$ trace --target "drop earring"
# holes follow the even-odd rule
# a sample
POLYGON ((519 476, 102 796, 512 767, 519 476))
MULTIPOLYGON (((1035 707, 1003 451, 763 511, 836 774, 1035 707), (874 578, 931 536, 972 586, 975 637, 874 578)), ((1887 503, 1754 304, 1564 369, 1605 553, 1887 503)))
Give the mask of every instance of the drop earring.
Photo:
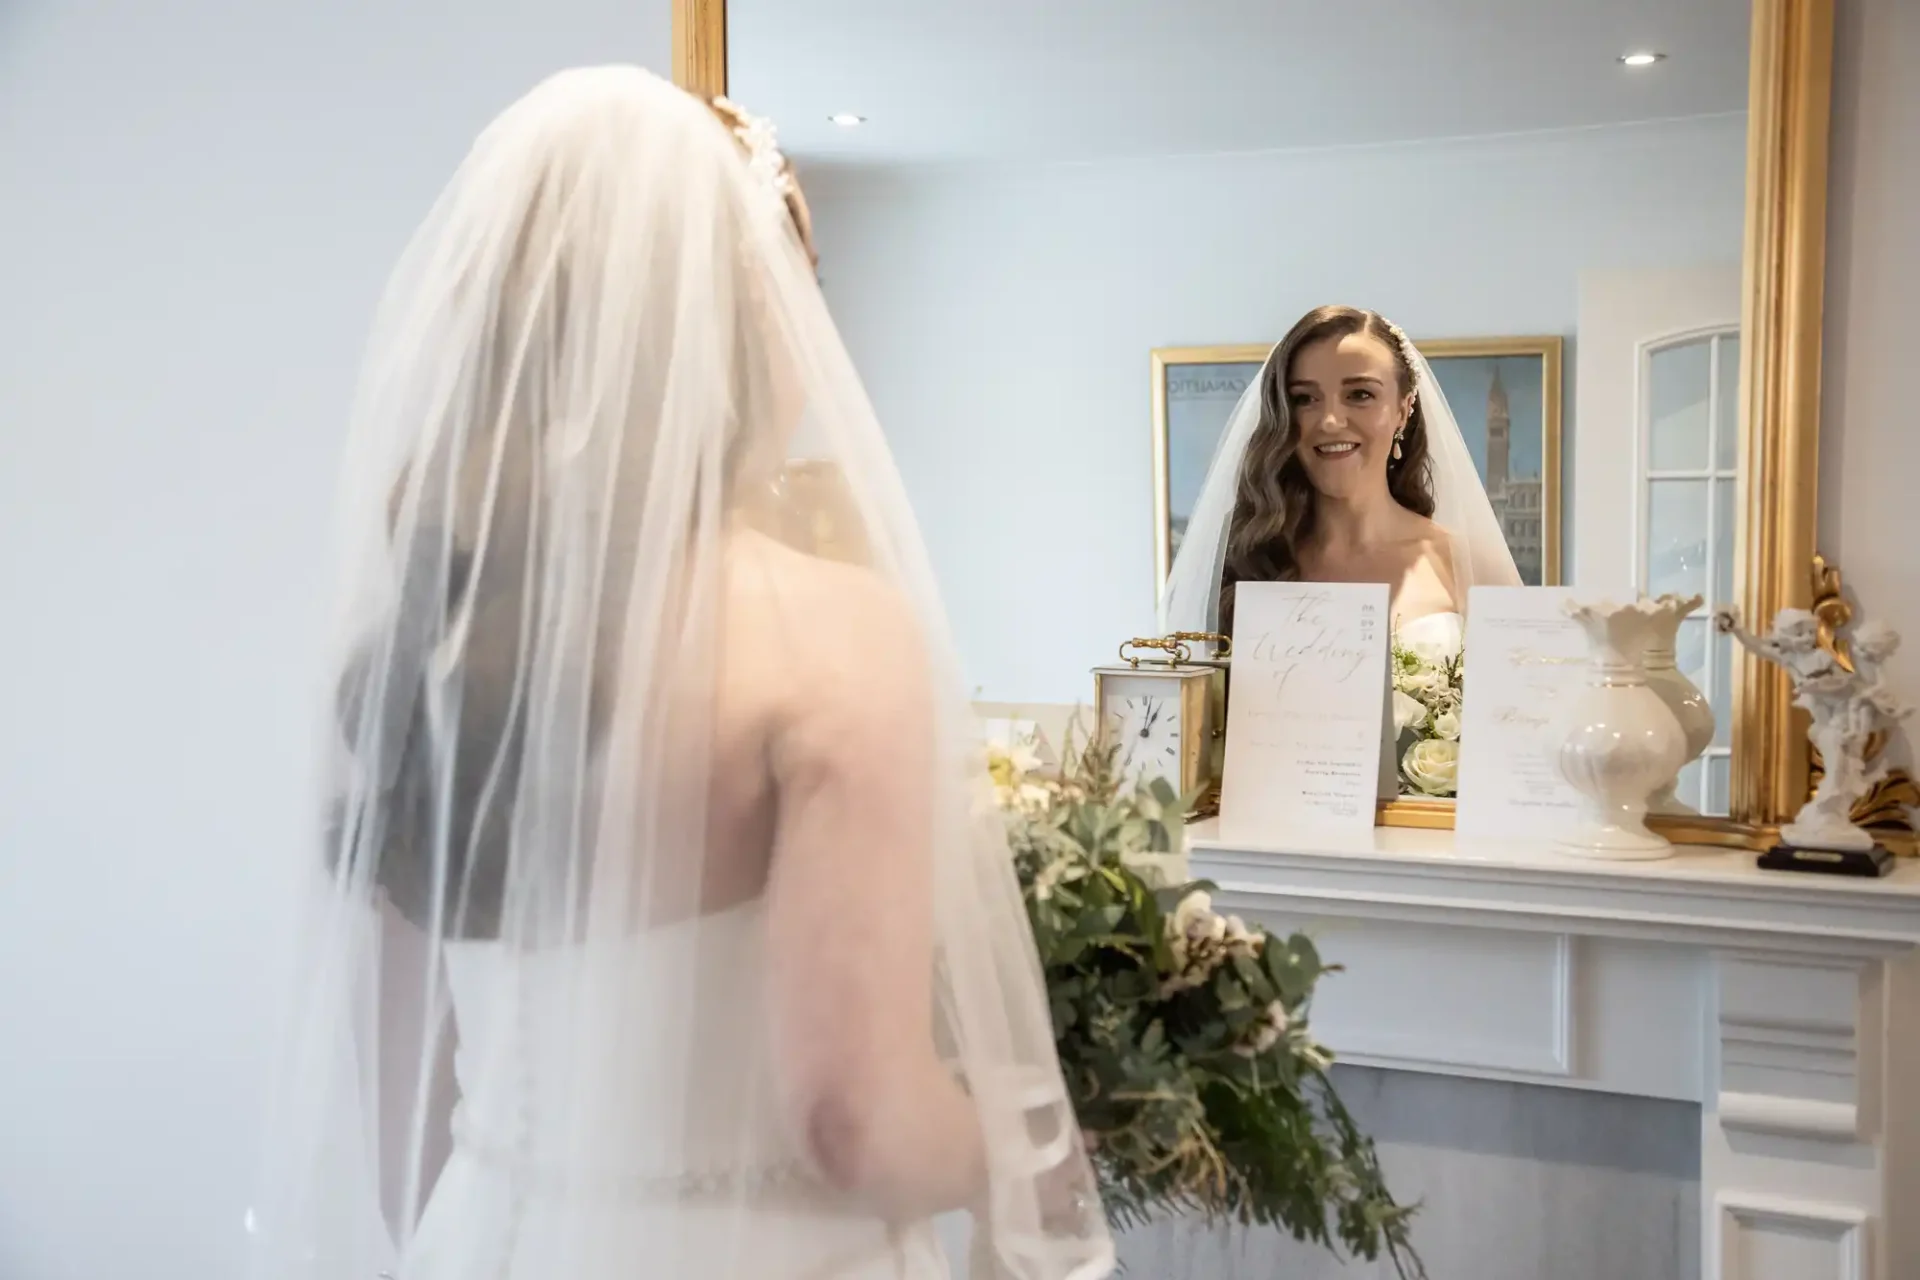
POLYGON ((1396 461, 1401 460, 1403 455, 1401 442, 1404 432, 1404 430, 1395 433, 1391 453, 1392 459, 1396 461))

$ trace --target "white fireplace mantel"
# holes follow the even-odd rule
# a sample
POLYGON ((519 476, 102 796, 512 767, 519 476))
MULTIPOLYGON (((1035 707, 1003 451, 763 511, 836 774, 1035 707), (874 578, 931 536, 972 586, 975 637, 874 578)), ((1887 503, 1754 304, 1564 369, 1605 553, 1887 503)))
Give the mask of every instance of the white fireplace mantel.
POLYGON ((1212 821, 1189 830, 1192 875, 1216 883, 1218 906, 1315 936, 1325 957, 1346 969, 1323 983, 1312 1015, 1318 1035, 1344 1062, 1695 1102, 1702 1108, 1702 1263, 1707 1280, 1920 1280, 1920 865, 1907 864, 1880 882, 1757 870, 1752 855, 1698 849, 1652 863, 1598 863, 1537 848, 1456 842, 1452 832, 1380 828, 1360 847, 1225 837, 1212 821))

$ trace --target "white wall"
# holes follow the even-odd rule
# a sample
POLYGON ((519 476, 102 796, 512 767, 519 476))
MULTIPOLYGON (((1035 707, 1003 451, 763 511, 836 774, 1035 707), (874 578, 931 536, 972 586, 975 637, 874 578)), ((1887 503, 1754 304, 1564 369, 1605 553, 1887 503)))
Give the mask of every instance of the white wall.
POLYGON ((13 1280, 234 1276, 254 1151, 264 1025, 273 1012, 276 911, 309 819, 307 770, 333 471, 359 346, 383 275, 475 131, 544 73, 581 62, 667 63, 667 0, 479 0, 463 5, 337 0, 178 0, 165 4, 16 0, 0 5, 0 985, 0 1276, 13 1280))
POLYGON ((1275 340, 1310 306, 1340 300, 1381 309, 1418 337, 1574 332, 1578 269, 1681 265, 1738 260, 1744 196, 1744 116, 1638 126, 1436 144, 1047 167, 837 171, 807 176, 822 240, 825 287, 888 431, 930 544, 966 661, 985 698, 1033 702, 1083 700, 1089 666, 1110 659, 1118 642, 1154 627, 1149 352, 1155 346, 1275 340))
MULTIPOLYGON (((1920 701, 1920 460, 1920 384, 1914 352, 1920 332, 1920 90, 1912 69, 1920 59, 1920 7, 1911 0, 1841 0, 1836 30, 1820 476, 1820 542, 1824 555, 1837 562, 1868 615, 1883 618, 1903 633, 1908 645, 1893 665, 1892 678, 1910 701, 1920 701)), ((1895 748, 1902 760, 1912 761, 1911 726, 1895 748)))

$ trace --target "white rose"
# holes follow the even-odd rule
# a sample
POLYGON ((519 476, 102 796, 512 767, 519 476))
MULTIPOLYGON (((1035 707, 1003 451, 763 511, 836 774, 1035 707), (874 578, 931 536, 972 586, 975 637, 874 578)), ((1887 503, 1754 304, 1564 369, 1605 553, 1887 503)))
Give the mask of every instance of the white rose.
POLYGON ((1451 661, 1459 652, 1458 648, 1451 643, 1429 639, 1410 643, 1403 643, 1403 647, 1417 658, 1425 665, 1431 667, 1440 667, 1451 661))
POLYGON ((1427 795, 1438 796, 1453 795, 1457 788, 1458 741, 1435 738, 1415 742, 1403 756, 1401 764, 1402 772, 1415 787, 1427 795))
POLYGON ((1446 682, 1444 674, 1436 669, 1423 668, 1412 672, 1405 673, 1395 682, 1397 690, 1403 690, 1411 694, 1433 694, 1439 692, 1444 686, 1446 682))
POLYGON ((1434 734, 1439 738, 1447 740, 1457 740, 1460 736, 1460 718, 1457 712, 1450 710, 1439 713, 1433 720, 1434 734))
POLYGON ((1393 722, 1396 735, 1411 729, 1418 730, 1426 724, 1427 711, 1423 704, 1396 688, 1392 695, 1393 722))

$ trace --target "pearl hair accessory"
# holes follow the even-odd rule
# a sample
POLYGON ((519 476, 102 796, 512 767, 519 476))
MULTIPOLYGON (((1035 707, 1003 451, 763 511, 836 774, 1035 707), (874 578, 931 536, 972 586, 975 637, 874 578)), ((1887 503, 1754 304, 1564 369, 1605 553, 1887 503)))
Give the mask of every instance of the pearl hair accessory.
POLYGON ((777 132, 771 121, 753 115, 727 98, 717 96, 712 99, 714 108, 724 119, 734 136, 747 152, 750 171, 758 178, 784 203, 793 196, 796 186, 790 166, 777 144, 777 132))
MULTIPOLYGON (((1417 371, 1419 366, 1416 356, 1417 350, 1404 331, 1395 323, 1382 317, 1385 324, 1399 348, 1399 354, 1409 369, 1417 371)), ((1417 398, 1418 391, 1417 384, 1413 395, 1417 398)))

